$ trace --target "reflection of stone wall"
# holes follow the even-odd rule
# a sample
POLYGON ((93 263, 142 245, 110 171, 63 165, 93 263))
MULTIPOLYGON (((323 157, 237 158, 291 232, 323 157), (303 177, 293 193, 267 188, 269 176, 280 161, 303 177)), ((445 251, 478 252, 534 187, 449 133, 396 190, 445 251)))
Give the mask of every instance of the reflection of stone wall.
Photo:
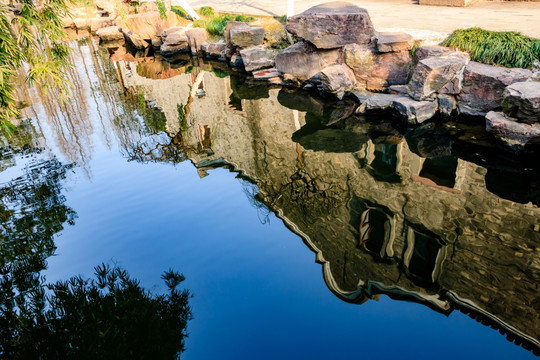
MULTIPOLYGON (((308 147, 323 150, 326 144, 314 145, 317 137, 329 139, 365 139, 354 153, 308 150, 292 140, 293 134, 306 124, 306 114, 285 108, 277 102, 279 90, 270 90, 267 97, 241 101, 241 108, 231 100, 230 80, 205 71, 203 78, 205 95, 192 97, 183 139, 190 158, 201 167, 223 164, 223 160, 257 181, 260 192, 257 198, 279 215, 292 230, 301 235, 323 265, 326 281, 331 290, 346 301, 360 302, 379 293, 385 293, 393 297, 421 302, 443 312, 451 311, 454 302, 445 294, 449 291, 461 298, 471 300, 476 306, 535 339, 539 337, 538 291, 536 286, 540 277, 540 232, 533 227, 540 217, 540 209, 532 204, 519 204, 499 198, 486 190, 484 178, 487 169, 460 159, 449 158, 455 165, 455 174, 450 186, 429 174, 428 165, 437 169, 437 159, 428 161, 413 153, 399 136, 387 137, 383 144, 364 136, 371 125, 349 122, 341 129, 327 128, 310 135, 308 147), (380 251, 368 251, 368 247, 358 245, 362 218, 370 208, 387 217, 391 230, 380 251)), ((184 101, 186 94, 172 91, 177 87, 186 86, 185 75, 166 80, 176 84, 158 85, 145 90, 158 99, 159 106, 176 108, 174 101, 184 101)), ((381 233, 383 225, 375 224, 381 233)))

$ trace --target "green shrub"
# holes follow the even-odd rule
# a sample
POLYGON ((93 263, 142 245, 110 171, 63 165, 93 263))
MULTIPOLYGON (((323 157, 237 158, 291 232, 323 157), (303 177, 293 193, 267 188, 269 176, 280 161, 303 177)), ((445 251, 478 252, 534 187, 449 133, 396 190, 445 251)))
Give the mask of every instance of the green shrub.
POLYGON ((199 9, 199 13, 203 16, 209 17, 213 17, 214 16, 214 12, 213 8, 205 6, 206 7, 202 7, 199 9))
POLYGON ((454 31, 441 45, 451 47, 455 47, 470 54, 472 60, 487 64, 514 67, 529 68, 535 60, 540 58, 540 39, 528 37, 516 32, 498 32, 490 31, 479 28, 471 28, 454 31))

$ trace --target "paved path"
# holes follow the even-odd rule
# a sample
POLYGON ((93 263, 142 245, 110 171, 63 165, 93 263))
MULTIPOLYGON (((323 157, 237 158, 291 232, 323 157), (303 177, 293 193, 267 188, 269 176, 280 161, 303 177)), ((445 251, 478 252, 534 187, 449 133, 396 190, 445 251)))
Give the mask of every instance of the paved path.
MULTIPOLYGON (((469 7, 462 8, 418 5, 415 0, 349 0, 347 1, 367 9, 377 30, 384 31, 395 29, 425 30, 437 32, 450 33, 456 29, 477 26, 490 30, 501 31, 517 31, 530 36, 540 38, 540 2, 522 2, 484 1, 469 7)), ((210 6, 219 11, 260 15, 280 16, 286 14, 287 0, 188 0, 189 4, 195 8, 203 6, 210 6)), ((295 0, 295 13, 301 12, 310 7, 328 1, 306 0, 295 0)))

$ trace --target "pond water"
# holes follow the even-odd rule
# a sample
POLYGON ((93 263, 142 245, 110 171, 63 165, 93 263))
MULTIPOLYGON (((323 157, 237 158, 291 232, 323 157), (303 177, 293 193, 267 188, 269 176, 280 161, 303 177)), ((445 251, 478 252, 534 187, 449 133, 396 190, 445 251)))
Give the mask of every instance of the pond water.
POLYGON ((16 216, 1 218, 2 260, 9 259, 8 241, 23 242, 28 238, 48 243, 47 269, 41 273, 51 282, 79 274, 91 278, 95 266, 103 262, 122 266, 149 290, 164 291, 159 275, 170 267, 186 275, 185 287, 192 291, 193 320, 189 321, 184 359, 251 359, 434 358, 534 358, 539 348, 540 208, 540 170, 537 159, 500 152, 476 125, 459 123, 427 124, 415 129, 401 129, 391 117, 362 118, 354 115, 353 103, 325 101, 311 94, 259 84, 211 63, 178 61, 172 64, 150 57, 135 58, 121 48, 98 48, 94 41, 81 40, 73 44, 75 66, 70 72, 73 100, 64 106, 51 94, 44 95, 31 88, 22 94, 29 102, 18 136, 0 140, 0 212, 16 216))

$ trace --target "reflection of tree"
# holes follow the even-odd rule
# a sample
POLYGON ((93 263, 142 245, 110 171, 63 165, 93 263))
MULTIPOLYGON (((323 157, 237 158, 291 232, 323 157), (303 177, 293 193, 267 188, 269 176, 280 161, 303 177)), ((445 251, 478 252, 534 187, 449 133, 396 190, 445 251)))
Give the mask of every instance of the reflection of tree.
MULTIPOLYGON (((141 287, 138 281, 131 278, 125 270, 102 265, 95 268, 96 279, 87 280, 79 276, 52 284, 45 285, 43 280, 35 281, 29 289, 26 303, 10 303, 2 304, 0 351, 6 358, 29 359, 68 359, 72 358, 93 359, 123 359, 178 358, 183 349, 187 323, 192 317, 188 301, 190 294, 188 290, 177 290, 179 284, 185 280, 184 276, 171 270, 164 273, 162 277, 168 288, 168 294, 153 294, 141 287), (50 292, 46 297, 44 288, 49 288, 50 292)), ((10 297, 9 285, 11 279, 2 274, 2 300, 10 297)))

